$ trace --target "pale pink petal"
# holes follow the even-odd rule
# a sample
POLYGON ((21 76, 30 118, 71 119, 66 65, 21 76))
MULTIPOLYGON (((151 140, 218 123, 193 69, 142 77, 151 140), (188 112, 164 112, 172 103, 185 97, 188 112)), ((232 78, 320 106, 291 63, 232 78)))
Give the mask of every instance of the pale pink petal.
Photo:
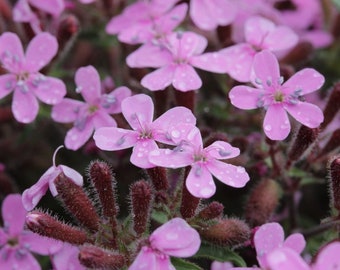
POLYGON ((28 231, 23 234, 21 234, 20 239, 20 241, 32 251, 40 255, 51 255, 55 253, 61 249, 63 243, 52 238, 44 237, 34 233, 30 231, 28 231))
POLYGON ((200 198, 209 198, 215 194, 216 188, 213 178, 211 174, 204 164, 198 162, 193 164, 191 169, 186 179, 186 186, 189 192, 194 196, 200 198))
POLYGON ((8 235, 4 228, 0 228, 0 245, 2 246, 6 244, 7 243, 8 235))
POLYGON ((75 75, 75 81, 77 86, 76 91, 79 92, 87 103, 93 103, 97 101, 100 97, 101 91, 101 84, 99 75, 96 69, 92 66, 85 66, 87 67, 82 67, 78 69, 75 75))
POLYGON ((44 77, 44 79, 39 81, 35 87, 34 85, 31 89, 39 99, 43 102, 50 105, 53 105, 61 102, 61 101, 66 94, 66 87, 62 80, 56 78, 50 77, 44 77))
POLYGON ((0 99, 6 96, 12 92, 17 82, 16 81, 16 76, 13 74, 5 74, 0 76, 0 99))
MULTIPOLYGON (((225 262, 213 261, 211 265, 211 266, 210 270, 224 270, 239 269, 243 269, 241 268, 233 268, 233 267, 232 263, 228 262, 225 262)), ((245 269, 255 269, 253 268, 242 268, 245 269)))
POLYGON ((306 245, 306 241, 302 234, 298 233, 294 233, 294 234, 289 235, 286 239, 283 244, 284 247, 289 248, 290 248, 299 254, 302 252, 306 245))
POLYGON ((165 254, 170 256, 181 257, 189 257, 195 254, 198 250, 201 242, 200 237, 197 231, 191 227, 186 221, 181 218, 173 218, 158 228, 153 232, 149 238, 152 247, 160 251, 165 254))
POLYGON ((53 106, 51 116, 54 121, 62 123, 68 123, 73 122, 77 119, 78 115, 78 113, 81 107, 86 106, 84 102, 79 101, 67 98, 65 98, 59 103, 53 106))
POLYGON ((281 104, 272 104, 267 110, 265 116, 263 124, 263 128, 266 135, 266 136, 272 140, 283 140, 289 135, 291 127, 290 128, 290 123, 288 117, 288 116, 284 108, 281 104))
POLYGON ((293 31, 289 28, 285 26, 279 26, 275 28, 275 30, 270 32, 264 39, 261 48, 270 50, 274 52, 286 50, 288 50, 292 48, 298 43, 299 39, 298 35, 293 31))
POLYGON ((51 259, 55 270, 72 270, 70 269, 79 270, 86 270, 85 266, 81 265, 78 258, 79 252, 79 250, 77 246, 73 246, 69 244, 65 243, 64 242, 63 248, 55 254, 54 255, 51 259))
POLYGON ((151 91, 163 90, 171 84, 173 80, 176 66, 175 64, 171 64, 173 65, 166 66, 158 69, 150 73, 143 77, 141 81, 142 86, 150 90, 151 91))
POLYGON ((148 96, 144 94, 138 94, 124 99, 121 105, 122 107, 122 112, 125 118, 130 125, 134 130, 140 130, 148 127, 152 123, 154 111, 154 105, 152 99, 148 96))
POLYGON ((74 151, 79 149, 81 147, 90 139, 94 129, 93 123, 86 121, 86 123, 81 128, 81 129, 75 126, 68 131, 65 138, 65 147, 68 149, 74 150, 74 151))
POLYGON ((240 85, 232 88, 229 93, 229 97, 232 104, 236 107, 242 109, 246 109, 246 110, 258 108, 259 106, 259 99, 264 90, 242 85, 240 85))
POLYGON ((171 52, 167 49, 161 46, 154 45, 149 43, 143 45, 133 52, 127 57, 126 62, 129 67, 135 68, 150 67, 155 68, 162 67, 171 63, 173 58, 171 52))
POLYGON ((218 160, 210 160, 206 165, 206 166, 210 173, 216 177, 217 179, 225 184, 233 187, 238 188, 244 187, 249 180, 249 176, 244 167, 232 165, 218 160))
POLYGON ((285 108, 289 113, 291 115, 299 122, 304 125, 310 128, 315 128, 317 127, 323 122, 324 118, 322 110, 320 108, 313 104, 305 102, 298 102, 300 103, 294 105, 288 104, 285 105, 285 108))
POLYGON ((166 1, 160 0, 152 0, 148 2, 150 13, 155 17, 161 16, 166 12, 172 8, 179 0, 170 0, 166 1))
POLYGON ((117 124, 114 118, 112 117, 107 113, 103 110, 101 109, 97 111, 96 111, 91 120, 93 124, 95 129, 97 129, 101 127, 116 127, 117 125, 117 124))
POLYGON ((158 268, 157 257, 157 253, 155 252, 151 249, 147 247, 143 247, 138 254, 133 263, 129 266, 128 270, 158 270, 162 268, 158 268))
POLYGON ((13 269, 13 265, 17 267, 17 269, 24 270, 41 270, 41 266, 40 265, 36 259, 30 252, 25 250, 25 249, 18 250, 7 248, 9 247, 5 247, 0 250, 0 263, 1 269, 7 270, 12 269, 13 269), (24 256, 23 256, 19 254, 23 252, 25 252, 24 256), (20 259, 17 258, 19 257, 20 259))
POLYGON ((28 22, 32 21, 36 19, 36 16, 29 5, 27 0, 18 0, 13 8, 13 13, 12 11, 13 16, 13 20, 17 22, 28 22))
POLYGON ((170 48, 172 52, 177 58, 182 59, 188 59, 192 56, 201 54, 205 49, 207 46, 207 39, 203 36, 197 34, 193 32, 188 31, 186 32, 176 32, 169 36, 168 38, 171 44, 170 48))
POLYGON ((154 140, 150 139, 144 139, 146 140, 137 141, 137 142, 133 148, 132 154, 130 159, 131 163, 138 167, 143 168, 150 168, 155 167, 155 165, 149 161, 148 156, 151 151, 158 149, 158 147, 154 140))
POLYGON ((267 223, 263 225, 255 232, 254 239, 255 248, 257 253, 257 258, 259 263, 262 268, 268 267, 267 260, 267 255, 271 253, 276 249, 282 246, 284 239, 284 232, 280 224, 274 222, 272 223, 267 223))
POLYGON ((121 111, 121 102, 126 98, 130 96, 131 96, 131 91, 128 87, 122 86, 117 88, 113 91, 111 93, 102 95, 102 99, 101 105, 109 114, 113 114, 120 113, 121 111))
POLYGON ((38 113, 39 107, 39 106, 38 102, 36 98, 30 91, 26 92, 24 92, 19 89, 14 91, 12 106, 12 111, 15 118, 18 122, 25 123, 29 123, 33 121, 36 117, 38 113))
POLYGON ((231 146, 230 144, 224 141, 216 141, 204 149, 205 152, 209 154, 208 155, 216 159, 227 159, 235 157, 239 155, 240 154, 240 150, 236 147, 231 146))
POLYGON ((175 88, 180 91, 185 92, 198 89, 202 86, 202 82, 199 76, 193 67, 187 64, 181 64, 176 67, 172 83, 175 88))
POLYGON ((312 268, 314 270, 322 270, 327 269, 332 270, 330 269, 338 270, 340 266, 340 255, 339 257, 340 251, 340 242, 333 242, 324 247, 323 247, 317 256, 316 261, 313 265, 312 268))
POLYGON ((328 46, 331 45, 334 40, 334 38, 330 33, 323 30, 320 30, 315 29, 308 31, 303 31, 305 32, 301 33, 301 39, 304 40, 308 41, 317 49, 323 48, 328 46))
POLYGON ((181 152, 184 148, 189 148, 189 150, 192 146, 191 144, 187 142, 188 135, 192 132, 197 132, 192 130, 196 128, 193 124, 181 123, 179 121, 179 124, 174 124, 167 126, 165 126, 163 130, 157 130, 154 135, 157 141, 170 145, 177 145, 178 149, 182 148, 181 152))
POLYGON ((271 21, 262 17, 258 16, 251 16, 245 23, 245 37, 246 41, 256 47, 261 48, 264 40, 275 28, 275 24, 271 21))
POLYGON ((83 179, 82 175, 78 173, 78 172, 71 168, 67 166, 63 165, 59 165, 58 168, 61 168, 62 172, 73 181, 76 185, 81 186, 83 185, 83 179))
POLYGON ((26 63, 25 67, 31 72, 36 72, 40 70, 40 69, 48 64, 56 54, 58 50, 58 43, 56 38, 52 35, 46 32, 42 32, 35 36, 30 42, 26 50, 26 63))
POLYGON ((128 30, 121 31, 118 36, 119 41, 129 44, 133 44, 146 43, 151 42, 154 37, 154 32, 153 28, 154 26, 154 22, 150 19, 152 18, 146 18, 144 19, 139 21, 129 27, 128 30))
POLYGON ((268 266, 273 270, 310 270, 310 268, 306 262, 304 262, 302 258, 296 253, 290 249, 282 248, 280 248, 268 254, 267 258, 268 266))
POLYGON ((2 215, 4 223, 4 227, 9 230, 8 231, 10 236, 14 236, 20 233, 23 229, 25 223, 25 219, 27 211, 25 209, 23 205, 21 195, 19 194, 10 194, 5 198, 2 204, 2 215))
POLYGON ((302 70, 301 70, 296 73, 285 82, 282 87, 284 88, 286 93, 293 94, 295 90, 296 91, 301 91, 302 89, 301 95, 304 95, 315 91, 319 89, 324 84, 325 80, 324 76, 315 70, 311 68, 306 68, 302 70))
POLYGON ((175 150, 165 149, 157 149, 150 152, 148 158, 151 163, 157 166, 169 168, 179 168, 187 166, 192 164, 193 162, 193 154, 189 152, 186 152, 176 151, 176 147, 175 150))
POLYGON ((14 73, 18 73, 21 71, 24 60, 24 55, 23 48, 21 42, 19 38, 16 34, 9 32, 4 32, 0 37, 0 61, 1 61, 4 68, 14 73))
POLYGON ((50 1, 42 0, 29 0, 29 3, 39 9, 41 9, 41 10, 51 14, 56 17, 59 16, 64 9, 65 7, 65 1, 63 0, 48 0, 50 1))
POLYGON ((274 54, 272 53, 268 50, 264 50, 261 52, 256 54, 254 58, 253 67, 256 77, 256 78, 260 80, 260 82, 265 83, 269 80, 274 82, 280 78, 280 74, 279 65, 278 61, 274 54))
POLYGON ((229 71, 229 67, 230 65, 228 63, 229 59, 223 54, 219 52, 211 52, 200 55, 191 57, 190 64, 195 67, 204 70, 216 73, 226 73, 229 71))
POLYGON ((185 17, 187 12, 188 6, 185 2, 181 4, 177 5, 171 10, 162 16, 155 22, 157 30, 156 30, 158 34, 165 34, 170 32, 174 29, 183 21, 185 17))
POLYGON ((129 148, 134 146, 138 139, 138 134, 136 131, 128 130, 123 129, 114 127, 104 127, 96 130, 93 136, 96 146, 103 150, 114 151, 129 148))

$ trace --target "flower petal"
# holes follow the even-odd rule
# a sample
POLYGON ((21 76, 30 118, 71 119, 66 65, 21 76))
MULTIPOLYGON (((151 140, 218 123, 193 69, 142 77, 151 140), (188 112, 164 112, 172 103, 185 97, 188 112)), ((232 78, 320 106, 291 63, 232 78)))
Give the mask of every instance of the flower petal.
POLYGON ((299 39, 298 35, 290 28, 285 26, 277 26, 274 31, 272 31, 264 38, 262 46, 263 49, 268 49, 274 52, 282 51, 291 49, 292 48, 298 43, 299 39))
POLYGON ((87 103, 95 103, 100 97, 101 91, 101 87, 100 78, 98 73, 96 69, 92 66, 85 66, 87 67, 82 67, 78 69, 75 75, 75 80, 77 87, 76 91, 81 93, 84 99, 87 103))
POLYGON ((65 147, 68 149, 74 150, 74 151, 79 149, 81 147, 90 139, 92 134, 94 130, 94 127, 92 122, 86 121, 85 125, 80 129, 76 126, 69 130, 66 135, 65 140, 65 147))
POLYGON ((93 124, 95 129, 97 129, 101 127, 116 127, 117 125, 117 124, 114 118, 112 117, 102 109, 97 110, 93 116, 92 114, 92 118, 91 120, 93 124))
POLYGON ((12 15, 13 13, 13 20, 17 22, 30 22, 36 20, 37 18, 36 16, 29 5, 27 0, 18 0, 15 5, 14 4, 12 15))
POLYGON ((81 186, 83 185, 83 179, 82 175, 75 170, 67 166, 63 165, 59 165, 58 168, 61 168, 62 172, 73 181, 76 185, 81 186))
POLYGON ((4 32, 0 37, 0 60, 2 63, 3 67, 9 71, 14 73, 18 73, 21 71, 23 63, 24 63, 24 55, 23 48, 21 42, 19 38, 16 34, 9 32, 4 32))
POLYGON ((169 33, 177 27, 184 19, 186 15, 188 9, 188 5, 185 3, 181 3, 183 4, 176 5, 175 7, 155 21, 155 24, 158 29, 157 28, 157 33, 161 34, 165 33, 169 33))
POLYGON ((282 248, 278 249, 277 249, 272 252, 268 254, 267 259, 269 268, 275 270, 309 270, 311 269, 305 261, 296 253, 290 249, 282 248))
POLYGON ((71 244, 64 243, 63 248, 55 254, 54 255, 51 259, 55 270, 68 270, 72 269, 77 270, 85 270, 84 266, 80 264, 78 257, 79 253, 79 250, 77 246, 69 245, 71 244))
POLYGON ((58 17, 64 9, 65 7, 65 2, 62 0, 48 0, 50 1, 42 0, 29 0, 29 3, 39 9, 46 12, 51 14, 56 17, 58 17))
POLYGON ((44 79, 39 81, 35 87, 31 87, 37 97, 43 102, 47 104, 53 105, 59 103, 63 98, 66 94, 66 87, 62 80, 56 78, 50 77, 44 77, 44 79))
POLYGON ((80 101, 67 98, 64 98, 61 102, 53 106, 51 114, 52 119, 57 122, 63 123, 67 123, 74 122, 78 117, 78 113, 80 110, 80 108, 86 106, 85 103, 80 101))
POLYGON ((225 55, 219 52, 211 52, 200 55, 191 57, 190 64, 195 67, 204 70, 216 73, 227 73, 229 67, 228 63, 228 59, 226 59, 225 55))
POLYGON ((36 259, 30 252, 25 249, 20 249, 20 251, 16 249, 11 249, 7 247, 5 247, 0 250, 0 261, 1 269, 13 269, 14 265, 17 269, 24 270, 41 270, 41 266, 40 265, 36 259))
POLYGON ((35 36, 30 42, 26 50, 26 68, 31 72, 36 72, 40 70, 40 69, 48 64, 56 54, 58 50, 58 43, 56 38, 52 35, 46 32, 42 32, 35 36))
POLYGON ((150 168, 155 167, 155 165, 149 161, 148 156, 151 151, 158 149, 158 147, 154 140, 150 139, 146 139, 141 141, 137 141, 137 142, 133 148, 132 154, 130 159, 131 163, 140 168, 150 168))
MULTIPOLYGON (((160 269, 157 262, 157 253, 155 252, 151 249, 147 247, 142 247, 142 248, 135 259, 133 263, 129 266, 128 270, 156 270, 160 269)), ((166 256, 168 259, 169 260, 168 256, 166 256)))
POLYGON ((260 16, 251 16, 250 18, 246 20, 244 27, 245 31, 245 38, 247 42, 254 46, 256 46, 262 48, 262 45, 264 40, 267 36, 269 34, 275 29, 275 24, 270 20, 264 18, 260 16))
POLYGON ((138 133, 134 131, 113 127, 104 127, 96 130, 93 136, 96 146, 103 150, 114 151, 129 148, 134 146, 137 141, 138 133))
POLYGON ((202 53, 205 49, 207 46, 207 39, 203 36, 200 35, 193 32, 188 31, 186 32, 181 33, 179 32, 175 32, 169 36, 168 35, 168 39, 171 45, 170 46, 171 52, 172 50, 173 55, 180 59, 189 59, 194 55, 198 55, 202 53))
POLYGON ((4 222, 4 227, 9 230, 8 231, 10 236, 18 235, 18 234, 22 232, 25 223, 25 219, 27 211, 25 209, 22 202, 22 198, 20 194, 10 194, 5 198, 2 204, 2 215, 4 222))
POLYGON ((241 153, 240 152, 239 148, 231 146, 230 144, 224 141, 216 141, 212 143, 212 144, 205 148, 205 153, 206 151, 209 155, 210 156, 216 159, 227 159, 235 157, 239 155, 241 153))
POLYGON ((162 67, 148 74, 142 78, 141 82, 142 86, 150 90, 151 91, 163 90, 171 84, 173 80, 176 66, 173 64, 171 65, 162 67))
POLYGON ((19 89, 14 91, 13 99, 12 104, 12 111, 15 118, 18 122, 24 123, 28 123, 33 122, 37 115, 38 114, 39 106, 38 102, 35 96, 29 91, 24 93, 24 92, 19 89))
POLYGON ((263 50, 263 51, 256 54, 254 58, 253 67, 255 74, 257 79, 264 83, 268 81, 268 80, 271 81, 276 82, 280 77, 279 63, 275 55, 268 50, 263 50))
POLYGON ((229 93, 229 97, 232 104, 236 107, 242 109, 246 109, 246 110, 258 108, 259 106, 259 101, 260 97, 263 92, 263 90, 247 86, 241 85, 232 88, 229 93))
POLYGON ((299 233, 296 233, 289 235, 284 242, 283 246, 287 248, 290 248, 299 254, 302 252, 306 245, 306 241, 303 235, 299 233))
POLYGON ((181 64, 176 67, 172 83, 175 88, 180 91, 185 92, 198 89, 202 86, 202 82, 199 76, 195 70, 191 65, 185 64, 181 64))
POLYGON ((316 261, 312 269, 315 270, 331 269, 335 269, 339 268, 340 262, 339 253, 340 255, 340 243, 338 242, 334 242, 330 243, 326 246, 322 248, 316 258, 316 261))
POLYGON ((25 233, 20 236, 21 245, 22 244, 26 246, 32 251, 40 255, 51 255, 55 253, 61 249, 63 245, 64 244, 60 241, 56 240, 52 238, 44 237, 30 231, 25 231, 25 233))
POLYGON ((200 246, 201 241, 198 232, 189 225, 186 221, 181 218, 173 218, 161 226, 156 229, 151 235, 149 239, 150 243, 153 248, 158 250, 165 254, 170 256, 181 257, 189 257, 195 254, 198 250, 200 246))
POLYGON ((148 158, 151 163, 157 166, 169 168, 181 168, 192 164, 193 162, 193 154, 189 152, 181 152, 173 150, 167 149, 157 149, 150 152, 148 158))
POLYGON ((205 165, 198 163, 194 163, 186 179, 186 186, 189 192, 194 196, 200 198, 209 198, 215 194, 216 188, 213 178, 210 172, 206 167, 205 165))
POLYGON ((126 98, 131 96, 131 91, 128 87, 122 86, 117 88, 113 91, 111 93, 102 95, 102 101, 101 105, 109 114, 113 114, 120 113, 121 111, 121 102, 126 98), (114 102, 111 101, 114 100, 114 102), (109 98, 109 103, 108 101, 109 98))
POLYGON ((272 140, 284 140, 289 134, 291 129, 290 124, 287 113, 281 104, 274 104, 270 106, 269 107, 266 112, 263 124, 263 128, 266 135, 266 136, 272 140))
POLYGON ((5 74, 0 76, 0 99, 6 96, 12 92, 17 82, 14 74, 5 74))
POLYGON ((299 102, 298 104, 292 105, 287 104, 285 107, 288 112, 298 121, 302 124, 310 128, 315 128, 319 126, 323 121, 324 119, 323 113, 321 109, 315 105, 307 102, 299 102))

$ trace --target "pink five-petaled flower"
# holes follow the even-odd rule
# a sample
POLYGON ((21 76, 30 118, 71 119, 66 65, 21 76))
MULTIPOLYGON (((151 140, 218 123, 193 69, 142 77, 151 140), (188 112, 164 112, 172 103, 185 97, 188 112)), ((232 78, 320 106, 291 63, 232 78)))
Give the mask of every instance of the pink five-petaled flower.
POLYGON ((95 68, 91 66, 87 66, 78 69, 75 75, 75 81, 77 86, 76 91, 80 93, 86 102, 75 100, 69 98, 65 98, 59 103, 53 107, 51 116, 54 121, 64 123, 74 122, 73 128, 68 131, 65 138, 65 145, 67 149, 77 150, 86 143, 93 133, 94 130, 105 126, 117 126, 116 121, 109 115, 121 112, 121 101, 131 95, 131 91, 126 87, 119 87, 110 93, 106 94, 101 94, 101 85, 99 75, 95 68))
POLYGON ((246 42, 234 45, 221 50, 219 53, 225 60, 225 71, 233 78, 241 82, 246 82, 250 81, 254 57, 258 51, 266 49, 276 53, 281 53, 287 51, 297 44, 298 40, 298 36, 289 28, 285 26, 277 26, 270 20, 257 16, 253 16, 248 19, 245 24, 245 38, 246 42))
MULTIPOLYGON (((240 166, 235 166, 219 160, 237 157, 240 153, 238 148, 232 147, 229 143, 222 141, 216 141, 204 149, 203 146, 202 138, 198 128, 194 127, 191 131, 187 133, 186 138, 182 136, 177 140, 178 144, 173 150, 167 149, 158 149, 150 152, 149 158, 150 162, 158 166, 173 168, 179 168, 191 165, 191 169, 186 180, 186 186, 189 192, 194 196, 200 198, 208 198, 214 195, 216 188, 213 179, 213 175, 222 182, 230 186, 237 187, 242 187, 248 182, 249 177, 244 168, 240 166)), ((179 126, 170 132, 170 134, 177 134, 181 128, 181 126, 179 126)))
POLYGON ((32 186, 24 191, 22 197, 23 204, 26 210, 29 211, 33 209, 39 202, 42 197, 46 194, 48 188, 49 188, 53 196, 57 196, 58 192, 56 189, 54 182, 57 177, 60 173, 64 173, 68 177, 77 185, 82 186, 83 184, 83 178, 78 172, 73 169, 69 167, 64 165, 60 165, 56 166, 55 162, 55 158, 57 151, 63 146, 59 146, 56 150, 53 156, 53 164, 40 178, 37 183, 32 186))
POLYGON ((317 128, 323 121, 323 114, 320 108, 310 103, 303 101, 303 95, 313 92, 320 88, 324 82, 324 77, 314 69, 306 68, 300 71, 295 74, 285 82, 283 84, 283 77, 280 77, 279 65, 275 56, 269 50, 265 50, 255 55, 253 68, 256 76, 253 83, 256 88, 241 85, 231 89, 229 96, 232 104, 238 108, 243 109, 253 109, 263 107, 266 111, 263 125, 264 131, 267 137, 273 140, 284 140, 290 132, 291 128, 287 112, 302 124, 310 128, 317 128))
POLYGON ((25 218, 27 213, 22 204, 21 194, 10 194, 4 200, 2 206, 2 215, 4 222, 4 227, 0 229, 0 269, 15 269, 36 270, 40 270, 41 268, 38 262, 31 253, 32 252, 42 255, 51 255, 57 252, 62 247, 62 243, 52 239, 38 235, 28 230, 24 230, 25 218))
POLYGON ((133 151, 130 159, 131 163, 141 168, 151 168, 156 166, 149 162, 147 157, 150 151, 157 149, 159 149, 155 141, 167 144, 174 145, 169 132, 170 129, 178 124, 184 123, 190 127, 196 124, 196 119, 190 110, 184 107, 176 107, 169 110, 154 121, 152 121, 154 112, 154 106, 151 98, 144 94, 139 94, 125 99, 122 103, 122 112, 125 118, 133 130, 128 130, 115 127, 104 127, 96 130, 93 137, 97 146, 101 149, 104 150, 114 151, 133 147, 133 151))
POLYGON ((189 224, 184 220, 180 218, 174 218, 169 221, 158 228, 153 232, 149 238, 149 245, 142 247, 134 262, 129 268, 129 270, 175 270, 174 266, 171 264, 169 256, 180 257, 184 258, 192 256, 198 251, 201 243, 200 237, 197 231, 189 226, 189 224))
POLYGON ((67 92, 64 84, 60 79, 45 76, 38 71, 49 63, 56 54, 58 49, 58 44, 55 37, 47 33, 40 33, 32 39, 27 48, 25 56, 23 50, 22 45, 17 35, 13 33, 6 32, 0 36, 0 61, 5 69, 10 73, 0 76, 0 99, 14 91, 13 97, 12 110, 17 121, 24 123, 30 123, 36 118, 39 108, 37 98, 43 102, 52 105, 60 102, 67 92))

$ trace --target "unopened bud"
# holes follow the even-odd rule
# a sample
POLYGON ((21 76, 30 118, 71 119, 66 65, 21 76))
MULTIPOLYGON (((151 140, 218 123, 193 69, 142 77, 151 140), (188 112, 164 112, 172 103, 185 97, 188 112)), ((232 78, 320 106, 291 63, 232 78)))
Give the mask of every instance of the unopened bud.
MULTIPOLYGON (((187 188, 184 179, 183 183, 182 194, 182 199, 180 208, 180 212, 183 218, 186 219, 190 218, 194 216, 195 216, 197 208, 198 207, 201 200, 201 199, 194 196, 189 192, 187 188)), ((188 169, 186 169, 186 174, 187 176, 188 170, 188 169)), ((186 179, 186 175, 184 178, 185 179, 186 179)))
POLYGON ((331 152, 336 149, 340 146, 340 128, 336 130, 335 130, 332 134, 330 138, 327 142, 326 144, 321 150, 318 156, 319 157, 321 157, 331 152))
POLYGON ((84 246, 80 248, 79 257, 79 261, 85 266, 89 268, 98 269, 108 269, 112 270, 121 269, 124 267, 125 263, 125 259, 123 255, 113 253, 107 250, 94 246, 84 246))
POLYGON ((77 245, 81 245, 87 242, 90 242, 85 232, 81 230, 71 226, 65 224, 51 216, 45 213, 38 211, 32 211, 26 215, 26 223, 28 228, 32 231, 41 235, 77 245))
POLYGON ((224 207, 223 204, 219 203, 220 202, 213 201, 199 212, 198 217, 202 219, 209 220, 221 217, 223 214, 224 207))
POLYGON ((336 157, 330 164, 330 188, 331 202, 334 208, 338 210, 340 216, 340 157, 336 157))
POLYGON ((130 193, 132 210, 133 222, 133 227, 135 232, 139 235, 145 232, 148 222, 150 214, 152 199, 152 189, 149 183, 143 180, 139 180, 141 181, 136 182, 131 186, 130 193))
POLYGON ((77 185, 63 173, 60 173, 56 179, 54 183, 58 192, 58 198, 63 202, 65 206, 73 215, 79 222, 79 223, 87 228, 92 231, 98 230, 99 218, 91 201, 81 187, 77 185))
POLYGON ((67 14, 61 19, 57 32, 57 38, 59 45, 59 49, 62 50, 69 42, 73 40, 73 38, 79 31, 79 22, 77 17, 71 14, 67 14))
POLYGON ((340 109, 340 82, 339 82, 335 84, 331 93, 329 97, 328 96, 328 100, 323 112, 324 116, 324 121, 321 123, 320 128, 323 129, 332 121, 340 109))
POLYGON ((306 41, 301 41, 292 49, 291 49, 289 53, 282 59, 281 60, 282 63, 291 64, 295 64, 299 62, 305 61, 311 54, 314 50, 314 48, 312 44, 310 42, 306 41))
POLYGON ((263 179, 251 192, 245 207, 245 217, 248 223, 253 226, 258 226, 263 224, 267 222, 275 210, 278 205, 279 199, 279 186, 274 180, 270 179, 263 179))
POLYGON ((165 191, 168 190, 169 186, 167 178, 166 168, 162 167, 153 167, 155 168, 151 168, 147 169, 147 172, 151 180, 156 191, 165 190, 165 191))
POLYGON ((244 244, 250 237, 250 233, 251 231, 248 225, 244 221, 234 218, 228 219, 221 219, 215 224, 204 229, 200 229, 200 235, 206 240, 219 245, 231 247, 244 244))

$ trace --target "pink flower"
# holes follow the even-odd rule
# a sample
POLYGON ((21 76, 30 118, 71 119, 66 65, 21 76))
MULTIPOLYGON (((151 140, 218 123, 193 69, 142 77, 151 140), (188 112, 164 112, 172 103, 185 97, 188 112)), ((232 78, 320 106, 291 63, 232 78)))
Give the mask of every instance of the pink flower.
POLYGON ((200 237, 197 231, 190 227, 186 221, 180 218, 174 218, 169 221, 158 228, 153 232, 149 238, 149 246, 143 246, 132 265, 129 268, 129 270, 156 270, 160 269, 169 270, 173 270, 174 266, 171 264, 169 256, 180 257, 185 258, 194 255, 199 249, 201 242, 200 237))
MULTIPOLYGON (((172 145, 174 144, 169 133, 169 129, 179 124, 184 123, 191 126, 196 123, 196 119, 190 110, 184 107, 176 107, 169 110, 154 121, 152 121, 153 118, 154 108, 152 100, 148 95, 140 94, 125 99, 122 103, 122 113, 127 121, 134 130, 128 130, 115 127, 104 127, 96 130, 93 137, 97 146, 101 149, 104 150, 114 151, 133 147, 133 151, 130 160, 132 164, 142 168, 149 168, 154 167, 154 164, 150 163, 147 158, 150 151, 157 149, 159 149, 155 141, 172 145)), ((179 136, 181 134, 174 134, 179 136)))
POLYGON ((251 73, 255 54, 259 51, 266 49, 276 53, 284 52, 290 49, 298 43, 298 36, 289 28, 285 26, 277 26, 270 20, 258 16, 254 16, 245 21, 245 30, 244 28, 246 42, 234 45, 220 51, 219 52, 225 60, 225 71, 234 79, 241 82, 246 82, 250 81, 251 73))
POLYGON ((53 196, 57 196, 58 194, 54 182, 57 177, 60 173, 64 173, 68 177, 77 185, 82 186, 83 184, 83 177, 76 171, 69 167, 64 165, 60 165, 56 166, 55 162, 55 158, 57 151, 63 146, 59 146, 56 150, 53 156, 53 164, 40 178, 37 183, 32 186, 24 191, 22 197, 23 204, 26 210, 29 211, 33 209, 38 204, 40 200, 46 193, 48 188, 53 196))
POLYGON ((280 77, 279 65, 275 56, 269 50, 264 50, 255 56, 253 68, 256 77, 253 83, 256 88, 241 85, 232 88, 229 93, 229 97, 233 105, 241 109, 253 109, 263 107, 266 111, 263 126, 266 136, 273 140, 284 140, 290 132, 291 127, 288 117, 287 112, 302 124, 310 128, 317 128, 323 120, 323 114, 319 107, 302 100, 303 95, 313 92, 320 88, 324 82, 324 77, 314 69, 306 68, 298 72, 290 78, 283 84, 283 77, 280 77))
POLYGON ((232 2, 228 0, 190 0, 190 14, 191 18, 197 27, 204 30, 212 30, 216 29, 218 25, 225 26, 231 23, 234 19, 236 15, 236 9, 232 2))
POLYGON ((73 246, 67 243, 64 243, 62 249, 53 255, 51 259, 53 264, 54 270, 85 270, 86 268, 82 265, 80 263, 78 257, 79 253, 79 249, 77 246, 73 246))
POLYGON ((0 269, 17 269, 36 270, 40 270, 41 268, 38 262, 31 253, 32 252, 42 255, 51 255, 57 252, 62 247, 62 243, 52 239, 38 235, 24 228, 26 212, 22 204, 21 194, 10 194, 4 200, 2 206, 2 215, 4 222, 4 227, 0 229, 0 269))
MULTIPOLYGON (((201 198, 209 198, 215 193, 216 187, 213 180, 213 175, 222 182, 230 186, 237 187, 243 187, 249 181, 249 177, 244 168, 240 166, 236 166, 220 161, 222 159, 232 158, 238 156, 240 152, 238 148, 232 147, 229 143, 222 141, 216 141, 207 147, 203 148, 202 138, 199 129, 195 127, 187 134, 185 141, 181 135, 181 139, 178 142, 178 146, 172 150, 168 149, 158 149, 150 152, 149 158, 150 162, 158 166, 173 168, 179 168, 191 165, 191 169, 186 180, 186 186, 188 190, 193 196, 201 198)), ((177 134, 181 130, 181 126, 177 126, 169 134, 177 134)))
POLYGON ((126 87, 119 87, 110 93, 106 94, 101 94, 101 85, 99 75, 95 68, 91 66, 87 66, 78 69, 75 75, 75 81, 77 86, 76 91, 82 95, 85 101, 85 102, 74 100, 69 98, 65 98, 59 103, 53 107, 51 116, 54 121, 64 123, 74 122, 73 128, 68 131, 65 138, 65 145, 68 149, 77 150, 87 142, 95 130, 101 127, 110 126, 117 126, 116 121, 109 115, 121 112, 121 101, 131 95, 131 90, 126 87))
POLYGON ((233 267, 232 263, 228 262, 225 262, 213 261, 211 265, 211 266, 210 270, 229 270, 233 269, 233 267))
POLYGON ((30 123, 36 118, 39 108, 37 98, 43 102, 52 105, 60 102, 67 92, 64 84, 61 80, 54 78, 45 76, 38 71, 47 65, 56 54, 58 49, 58 44, 55 37, 47 33, 43 33, 39 34, 32 39, 27 48, 25 56, 20 40, 17 35, 13 33, 6 32, 0 36, 0 60, 3 66, 10 73, 0 76, 0 99, 13 92, 12 112, 17 121, 24 123, 30 123))
POLYGON ((122 42, 132 44, 145 43, 154 39, 157 39, 169 33, 181 23, 185 17, 187 10, 187 4, 182 4, 175 6, 178 0, 152 0, 150 1, 137 1, 126 8, 123 13, 112 18, 106 27, 106 32, 110 34, 118 34, 118 39, 122 42))
POLYGON ((135 68, 150 67, 158 69, 146 75, 141 81, 142 85, 152 91, 163 90, 171 84, 178 90, 183 92, 195 90, 201 87, 202 82, 199 76, 193 67, 197 67, 209 71, 223 73, 226 71, 220 69, 222 58, 216 53, 210 53, 202 54, 207 45, 207 41, 204 37, 193 32, 180 32, 171 34, 162 40, 162 43, 156 45, 150 44, 145 44, 128 56, 127 61, 128 66, 135 68))

